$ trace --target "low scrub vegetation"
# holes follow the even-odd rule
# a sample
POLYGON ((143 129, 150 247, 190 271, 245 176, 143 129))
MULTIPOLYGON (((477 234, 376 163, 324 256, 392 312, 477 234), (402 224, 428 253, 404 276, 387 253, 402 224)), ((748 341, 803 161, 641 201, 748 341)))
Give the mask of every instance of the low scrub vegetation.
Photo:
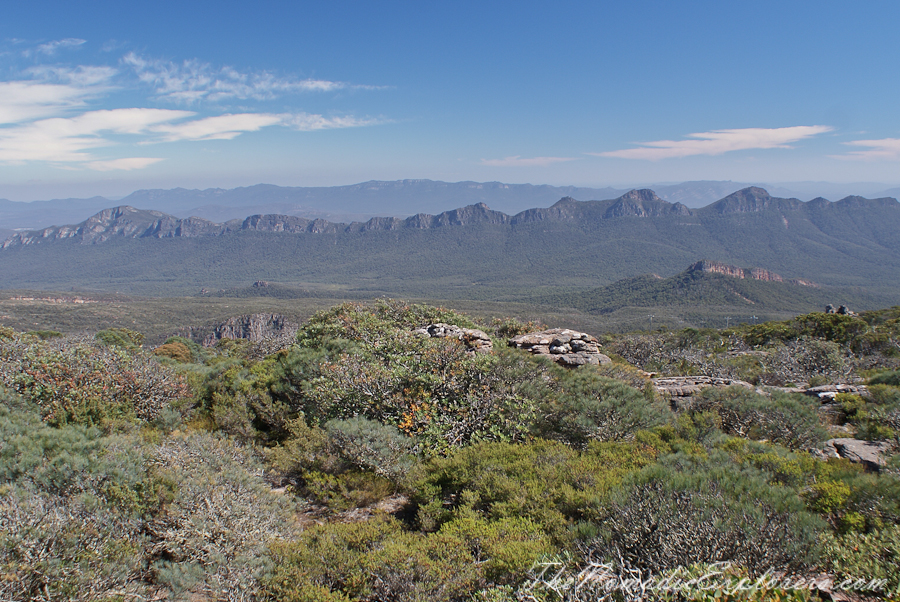
POLYGON ((654 593, 604 592, 549 578, 548 566, 558 575, 719 575, 712 591, 668 594, 672 600, 808 600, 814 594, 769 583, 736 598, 726 579, 819 575, 866 580, 868 597, 899 596, 900 477, 894 460, 878 472, 819 452, 828 432, 816 398, 765 388, 706 388, 681 408, 659 396, 645 372, 742 376, 756 383, 869 377, 869 389, 837 395, 831 404, 858 436, 896 445, 900 389, 892 344, 896 311, 833 318, 819 313, 782 323, 728 330, 622 335, 603 340, 616 363, 568 369, 506 346, 505 337, 536 327, 507 319, 481 329, 494 334, 494 352, 474 354, 461 340, 422 337, 414 329, 436 321, 477 328, 470 318, 444 309, 391 301, 335 306, 301 325, 294 345, 273 347, 226 340, 209 349, 175 336, 150 352, 136 332, 114 329, 86 338, 0 331, 0 597, 11 600, 112 600, 465 601, 659 599, 654 593))

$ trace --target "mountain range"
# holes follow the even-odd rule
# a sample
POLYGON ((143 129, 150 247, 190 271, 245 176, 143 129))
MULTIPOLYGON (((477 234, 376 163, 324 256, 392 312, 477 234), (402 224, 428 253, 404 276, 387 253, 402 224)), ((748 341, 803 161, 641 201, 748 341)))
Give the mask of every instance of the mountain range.
MULTIPOLYGON (((346 186, 324 187, 284 187, 262 184, 243 188, 194 190, 180 188, 139 190, 122 199, 114 200, 102 197, 26 202, 16 202, 0 199, 0 241, 12 234, 11 230, 40 229, 54 225, 78 223, 106 208, 125 205, 144 210, 160 211, 178 217, 198 217, 216 222, 223 222, 256 214, 279 214, 338 222, 364 221, 375 216, 409 216, 421 212, 436 214, 452 208, 484 203, 497 210, 513 214, 532 207, 546 207, 565 195, 583 201, 618 197, 630 189, 468 182, 449 182, 421 180, 373 181, 346 186)), ((679 202, 690 208, 702 207, 751 185, 728 181, 696 181, 652 186, 659 197, 672 203, 679 202)), ((817 195, 843 197, 847 191, 862 190, 872 193, 883 190, 877 185, 844 185, 798 182, 786 187, 767 187, 772 194, 788 197, 797 196, 808 200, 817 195)), ((899 188, 875 196, 897 196, 899 188)))
POLYGON ((701 259, 768 270, 786 280, 796 279, 817 283, 821 288, 809 302, 827 299, 836 304, 852 297, 857 305, 887 306, 900 302, 900 205, 892 198, 867 199, 853 195, 836 202, 819 198, 809 201, 771 196, 766 190, 750 186, 699 209, 669 202, 649 190, 635 190, 604 201, 577 201, 567 196, 549 207, 533 208, 510 215, 478 203, 434 215, 421 213, 408 217, 381 217, 349 223, 271 214, 221 222, 176 216, 124 206, 103 210, 80 224, 18 233, 0 249, 0 288, 112 290, 142 294, 196 294, 200 289, 219 290, 265 281, 312 290, 452 299, 523 300, 558 294, 586 294, 619 280, 654 273, 669 279, 701 259))

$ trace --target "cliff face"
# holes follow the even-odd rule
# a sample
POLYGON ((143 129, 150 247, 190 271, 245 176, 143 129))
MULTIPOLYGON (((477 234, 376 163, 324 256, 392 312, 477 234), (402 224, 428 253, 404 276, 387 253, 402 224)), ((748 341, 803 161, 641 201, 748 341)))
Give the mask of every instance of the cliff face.
MULTIPOLYGON (((785 282, 783 277, 771 271, 761 268, 742 268, 715 261, 703 260, 691 265, 688 269, 689 272, 696 272, 696 271, 721 274, 731 277, 743 279, 750 279, 771 282, 785 282)), ((795 279, 785 281, 799 286, 818 287, 818 285, 808 280, 795 279)))

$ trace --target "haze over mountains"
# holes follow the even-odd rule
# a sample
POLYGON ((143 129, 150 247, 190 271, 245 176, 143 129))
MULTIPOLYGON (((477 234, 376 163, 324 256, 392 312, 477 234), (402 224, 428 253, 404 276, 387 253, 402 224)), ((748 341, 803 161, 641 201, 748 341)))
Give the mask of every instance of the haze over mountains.
MULTIPOLYGON (((124 198, 116 200, 100 197, 81 199, 59 199, 24 203, 0 199, 0 240, 5 239, 13 230, 38 229, 54 225, 78 223, 104 209, 125 204, 139 209, 161 211, 177 217, 194 216, 217 222, 239 219, 255 214, 278 214, 341 222, 364 221, 375 216, 408 216, 423 212, 431 214, 483 202, 495 210, 513 214, 534 207, 545 207, 566 196, 582 201, 615 198, 629 189, 469 182, 451 183, 427 180, 373 181, 347 186, 325 187, 281 187, 267 184, 231 189, 190 190, 179 188, 168 190, 139 190, 124 198)), ((700 181, 650 186, 661 199, 693 208, 702 207, 751 185, 732 181, 700 181)), ((791 184, 789 188, 767 186, 772 195, 808 200, 818 196, 841 198, 851 194, 862 194, 874 197, 900 195, 900 189, 885 190, 874 184, 845 185, 801 182, 791 184)))

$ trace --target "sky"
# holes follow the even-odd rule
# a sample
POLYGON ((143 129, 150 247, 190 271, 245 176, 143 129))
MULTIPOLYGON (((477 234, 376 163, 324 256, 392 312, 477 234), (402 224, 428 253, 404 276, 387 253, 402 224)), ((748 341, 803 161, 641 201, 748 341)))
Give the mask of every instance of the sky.
POLYGON ((264 183, 288 186, 331 186, 374 180, 421 179, 622 187, 657 182, 728 180, 744 182, 875 182, 900 186, 900 47, 896 35, 900 6, 896 1, 667 2, 660 0, 558 2, 400 2, 390 1, 180 2, 35 1, 5 2, 0 27, 0 198, 16 200, 125 195, 139 188, 228 188, 264 183))

